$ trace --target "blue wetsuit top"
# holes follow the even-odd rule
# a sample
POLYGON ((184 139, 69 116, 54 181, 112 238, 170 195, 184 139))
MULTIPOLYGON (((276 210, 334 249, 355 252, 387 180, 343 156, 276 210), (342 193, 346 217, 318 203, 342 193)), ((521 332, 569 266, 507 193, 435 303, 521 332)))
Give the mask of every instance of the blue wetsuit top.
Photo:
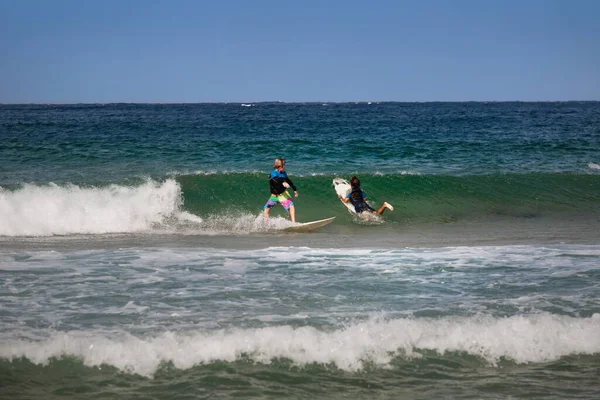
POLYGON ((287 189, 283 186, 283 182, 287 182, 294 191, 298 191, 296 187, 288 177, 286 172, 284 172, 274 169, 270 174, 269 178, 270 188, 271 193, 277 195, 282 193, 287 189))
MULTIPOLYGON (((350 191, 346 197, 347 198, 351 200, 352 200, 352 191, 350 191)), ((367 198, 366 192, 362 191, 362 197, 363 199, 367 198)))
POLYGON ((353 190, 349 192, 346 198, 350 199, 355 209, 356 213, 360 213, 366 211, 376 211, 364 200, 368 197, 365 192, 359 188, 353 190))

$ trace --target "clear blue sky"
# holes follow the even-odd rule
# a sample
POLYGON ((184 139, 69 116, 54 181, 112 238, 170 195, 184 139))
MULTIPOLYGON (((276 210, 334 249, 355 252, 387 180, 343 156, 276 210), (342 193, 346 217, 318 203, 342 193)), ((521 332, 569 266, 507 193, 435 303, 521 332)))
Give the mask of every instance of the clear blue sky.
POLYGON ((373 101, 559 100, 600 100, 600 0, 360 0, 206 0, 175 1, 133 0, 0 0, 0 103, 140 102, 373 101))

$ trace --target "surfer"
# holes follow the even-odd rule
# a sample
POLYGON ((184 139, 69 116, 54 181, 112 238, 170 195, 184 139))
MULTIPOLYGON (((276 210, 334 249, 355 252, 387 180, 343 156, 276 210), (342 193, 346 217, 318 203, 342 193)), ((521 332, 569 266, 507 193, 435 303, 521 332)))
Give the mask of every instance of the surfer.
POLYGON ((352 203, 354 207, 357 214, 364 212, 376 213, 380 216, 388 208, 391 212, 394 209, 392 205, 386 202, 377 210, 374 209, 366 202, 367 198, 366 194, 361 188, 360 184, 360 180, 355 176, 353 176, 350 182, 351 190, 344 199, 340 195, 340 199, 346 203, 352 203))
POLYGON ((295 197, 298 197, 298 192, 296 187, 286 174, 285 170, 286 160, 282 157, 275 159, 273 170, 270 174, 269 178, 270 190, 271 195, 264 206, 264 215, 265 219, 269 219, 270 209, 279 202, 289 214, 292 222, 296 222, 295 211, 295 206, 293 200, 286 189, 291 187, 294 192, 295 197))

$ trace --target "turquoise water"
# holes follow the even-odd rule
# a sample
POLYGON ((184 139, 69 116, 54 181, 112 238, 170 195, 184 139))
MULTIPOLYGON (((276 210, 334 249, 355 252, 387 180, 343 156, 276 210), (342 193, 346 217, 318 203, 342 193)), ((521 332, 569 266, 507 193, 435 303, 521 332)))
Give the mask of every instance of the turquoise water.
POLYGON ((430 103, 288 104, 282 103, 167 105, 0 105, 0 388, 10 398, 306 398, 597 398, 600 358, 600 102, 559 103, 430 103), (284 234, 279 230, 291 224, 279 207, 267 225, 260 214, 268 195, 267 174, 277 156, 287 157, 287 171, 301 193, 295 200, 299 222, 334 216, 335 222, 310 234, 284 234), (366 223, 350 214, 334 195, 332 178, 359 175, 374 207, 388 200, 396 209, 366 223))
POLYGON ((310 104, 260 103, 244 108, 237 104, 157 105, 108 104, 104 105, 50 105, 0 106, 3 141, 0 153, 5 165, 0 174, 2 184, 29 182, 99 182, 112 183, 135 176, 163 177, 168 174, 224 172, 263 172, 270 167, 273 158, 281 154, 290 160, 288 168, 294 175, 368 173, 400 173, 434 175, 464 175, 520 173, 561 173, 584 174, 589 172, 588 163, 598 164, 600 112, 598 102, 566 103, 440 103, 310 104))

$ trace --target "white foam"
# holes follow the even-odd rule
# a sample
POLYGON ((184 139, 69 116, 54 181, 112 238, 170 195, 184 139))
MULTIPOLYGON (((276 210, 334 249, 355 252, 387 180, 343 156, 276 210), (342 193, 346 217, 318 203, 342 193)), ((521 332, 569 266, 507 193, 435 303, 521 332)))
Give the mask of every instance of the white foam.
POLYGON ((135 187, 112 185, 103 188, 83 187, 71 184, 64 186, 53 184, 42 186, 31 184, 24 185, 21 189, 10 191, 0 188, 0 235, 9 236, 38 236, 79 234, 117 233, 146 231, 170 217, 176 216, 182 203, 180 186, 175 180, 170 179, 160 183, 149 180, 145 184, 135 187))
POLYGON ((272 217, 267 225, 264 220, 262 213, 254 214, 227 211, 204 218, 182 210, 183 202, 182 189, 175 179, 168 179, 162 183, 150 180, 138 186, 111 185, 106 187, 85 187, 72 184, 64 185, 51 184, 47 185, 26 184, 16 190, 0 189, 0 236, 41 236, 87 234, 143 233, 169 233, 214 235, 229 234, 246 234, 256 232, 269 232, 292 226, 288 218, 272 217))
POLYGON ((198 170, 187 172, 182 172, 177 175, 191 175, 202 176, 225 175, 232 175, 241 173, 254 174, 265 174, 265 172, 260 170, 252 169, 233 169, 229 170, 225 169, 215 169, 213 170, 198 170))
POLYGON ((590 162, 589 164, 588 162, 588 167, 591 169, 600 169, 600 165, 592 162, 590 162))
MULTIPOLYGON (((417 171, 405 170, 398 170, 394 172, 393 173, 393 174, 408 175, 421 175, 423 174, 417 171)), ((385 172, 377 171, 373 174, 376 176, 385 176, 390 174, 390 172, 385 172)))
POLYGON ((111 365, 123 371, 152 376, 163 362, 172 362, 176 368, 182 369, 219 360, 231 362, 246 356, 257 362, 268 363, 277 358, 288 358, 298 365, 317 364, 335 364, 338 368, 349 371, 358 371, 368 362, 386 368, 394 357, 416 358, 421 356, 420 351, 433 350, 440 354, 448 352, 463 352, 483 358, 493 365, 502 357, 519 363, 548 362, 564 356, 578 354, 596 354, 600 352, 600 313, 588 318, 576 318, 546 314, 501 318, 486 316, 382 320, 377 318, 335 330, 325 331, 310 327, 277 326, 254 329, 236 329, 205 332, 167 332, 154 337, 135 337, 125 333, 114 337, 98 333, 82 332, 52 333, 49 338, 40 341, 22 340, 3 340, 0 345, 0 357, 5 359, 26 358, 35 364, 46 364, 53 358, 71 356, 80 358, 86 366, 111 365))
POLYGON ((180 233, 201 233, 207 235, 248 234, 258 232, 274 232, 294 225, 289 219, 280 217, 272 217, 266 222, 262 213, 258 215, 247 213, 240 213, 232 212, 227 213, 212 215, 202 219, 201 224, 194 226, 187 232, 180 229, 180 233))

